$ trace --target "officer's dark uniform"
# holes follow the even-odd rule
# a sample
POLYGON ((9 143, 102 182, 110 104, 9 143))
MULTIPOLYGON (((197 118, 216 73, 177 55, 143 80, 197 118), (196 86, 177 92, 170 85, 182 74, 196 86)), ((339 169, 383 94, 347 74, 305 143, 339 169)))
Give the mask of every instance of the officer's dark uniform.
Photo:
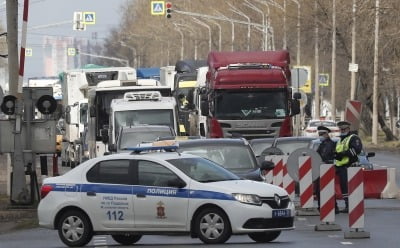
MULTIPOLYGON (((319 146, 317 150, 317 152, 321 157, 323 163, 328 164, 333 164, 336 144, 331 139, 328 134, 332 131, 330 129, 324 126, 318 126, 317 129, 319 136, 324 138, 319 146)), ((315 191, 318 203, 318 208, 320 208, 320 186, 319 177, 315 182, 315 191)))
MULTIPOLYGON (((345 208, 342 212, 348 213, 348 187, 347 168, 351 166, 353 163, 358 161, 358 155, 362 149, 362 143, 359 137, 354 133, 350 132, 350 122, 342 121, 337 123, 337 124, 341 131, 340 141, 336 143, 335 159, 335 163, 336 173, 340 179, 340 186, 344 201, 345 201, 345 208)), ((337 207, 337 201, 336 203, 336 209, 337 207)))

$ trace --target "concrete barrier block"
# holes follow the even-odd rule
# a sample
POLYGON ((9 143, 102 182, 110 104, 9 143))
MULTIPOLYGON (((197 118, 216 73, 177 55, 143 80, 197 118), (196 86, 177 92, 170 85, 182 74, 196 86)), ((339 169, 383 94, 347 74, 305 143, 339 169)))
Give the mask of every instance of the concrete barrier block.
POLYGON ((398 198, 399 196, 399 188, 397 185, 395 175, 396 177, 396 172, 395 168, 387 168, 387 183, 381 194, 381 198, 388 199, 398 198))

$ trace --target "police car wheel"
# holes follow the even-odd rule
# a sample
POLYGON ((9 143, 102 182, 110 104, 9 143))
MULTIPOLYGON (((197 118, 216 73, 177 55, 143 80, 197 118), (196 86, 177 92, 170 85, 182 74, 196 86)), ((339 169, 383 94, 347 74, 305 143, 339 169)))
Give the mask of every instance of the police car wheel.
POLYGON ((62 242, 68 246, 72 247, 77 246, 83 246, 90 242, 93 236, 92 227, 89 219, 83 212, 75 210, 71 210, 66 212, 62 215, 58 224, 58 233, 60 238, 62 242))
POLYGON ((251 233, 247 235, 253 240, 259 243, 263 243, 270 242, 278 238, 281 233, 281 231, 272 231, 268 232, 263 232, 251 233))
POLYGON ((230 237, 232 233, 230 223, 228 218, 225 213, 221 210, 217 208, 208 208, 201 211, 196 217, 195 226, 195 230, 198 236, 201 241, 207 244, 214 244, 223 243, 227 241, 230 237))
POLYGON ((114 240, 115 241, 123 245, 129 245, 133 244, 137 242, 141 239, 142 235, 135 235, 127 234, 124 234, 120 235, 111 235, 114 240))

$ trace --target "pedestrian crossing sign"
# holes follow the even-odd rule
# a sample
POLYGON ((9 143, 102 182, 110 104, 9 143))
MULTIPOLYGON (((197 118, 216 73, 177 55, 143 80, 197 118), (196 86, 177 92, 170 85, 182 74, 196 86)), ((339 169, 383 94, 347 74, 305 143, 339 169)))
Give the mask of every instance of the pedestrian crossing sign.
POLYGON ((89 25, 91 25, 95 24, 95 12, 83 12, 83 23, 89 25))
POLYGON ((151 1, 151 14, 154 15, 165 15, 165 2, 163 1, 151 1))
POLYGON ((322 86, 329 86, 329 74, 325 73, 320 73, 319 76, 319 85, 322 86))
POLYGON ((34 54, 32 54, 32 49, 30 48, 26 48, 25 51, 25 55, 26 57, 30 57, 34 54))
POLYGON ((70 56, 75 56, 76 55, 76 51, 75 48, 68 48, 67 51, 67 55, 70 56))

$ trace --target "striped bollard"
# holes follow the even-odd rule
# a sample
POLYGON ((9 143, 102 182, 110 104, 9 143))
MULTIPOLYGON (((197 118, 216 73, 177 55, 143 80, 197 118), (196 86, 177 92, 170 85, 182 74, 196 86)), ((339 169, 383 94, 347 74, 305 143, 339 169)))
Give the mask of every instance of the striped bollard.
POLYGON ((275 185, 283 188, 283 156, 275 156, 272 162, 274 162, 275 166, 275 167, 273 170, 273 184, 275 185))
POLYGON ((318 211, 314 207, 313 191, 312 174, 312 165, 310 156, 300 156, 298 162, 299 160, 299 182, 300 204, 300 208, 302 209, 297 211, 297 215, 304 215, 308 216, 315 215, 319 215, 318 211))
POLYGON ((361 238, 370 238, 370 233, 363 230, 364 228, 364 190, 363 175, 363 171, 361 167, 348 167, 348 189, 349 199, 348 197, 349 205, 349 226, 351 230, 344 233, 344 238, 350 239, 361 238))
POLYGON ((321 223, 315 226, 316 231, 336 231, 342 230, 340 226, 334 223, 335 221, 335 169, 333 164, 322 164, 320 167, 320 217, 321 223))
POLYGON ((287 167, 287 163, 288 157, 286 154, 284 157, 283 155, 283 188, 287 191, 289 196, 292 201, 294 201, 295 197, 295 182, 288 173, 287 167))

